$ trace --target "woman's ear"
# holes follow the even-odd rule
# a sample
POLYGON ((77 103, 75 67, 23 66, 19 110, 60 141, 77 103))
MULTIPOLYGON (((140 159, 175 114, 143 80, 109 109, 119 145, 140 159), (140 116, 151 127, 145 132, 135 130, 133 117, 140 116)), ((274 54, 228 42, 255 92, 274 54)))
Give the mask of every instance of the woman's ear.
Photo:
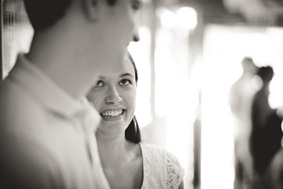
POLYGON ((86 15, 91 21, 95 21, 98 20, 99 10, 99 0, 84 0, 83 3, 84 1, 84 5, 83 5, 86 11, 86 15))

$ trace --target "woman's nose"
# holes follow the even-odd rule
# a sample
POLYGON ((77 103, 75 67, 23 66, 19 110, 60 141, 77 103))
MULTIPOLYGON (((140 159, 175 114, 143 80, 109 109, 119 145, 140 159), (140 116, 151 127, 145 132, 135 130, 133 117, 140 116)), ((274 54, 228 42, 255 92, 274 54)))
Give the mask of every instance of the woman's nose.
POLYGON ((122 99, 118 91, 115 87, 111 87, 110 89, 109 87, 109 92, 105 100, 106 103, 109 104, 115 104, 122 101, 122 99))

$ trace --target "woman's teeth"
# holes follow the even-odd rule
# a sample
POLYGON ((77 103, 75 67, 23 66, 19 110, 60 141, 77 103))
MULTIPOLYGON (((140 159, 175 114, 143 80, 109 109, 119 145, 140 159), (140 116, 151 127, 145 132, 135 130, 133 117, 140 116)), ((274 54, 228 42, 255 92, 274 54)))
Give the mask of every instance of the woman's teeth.
POLYGON ((105 117, 113 117, 121 115, 123 112, 123 110, 121 109, 117 110, 107 110, 101 113, 102 116, 105 117))

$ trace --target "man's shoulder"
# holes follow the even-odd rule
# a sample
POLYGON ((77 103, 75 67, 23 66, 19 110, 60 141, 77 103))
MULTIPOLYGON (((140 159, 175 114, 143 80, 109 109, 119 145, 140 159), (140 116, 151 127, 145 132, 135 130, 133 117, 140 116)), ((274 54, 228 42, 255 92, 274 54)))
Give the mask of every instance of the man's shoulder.
POLYGON ((3 140, 5 140, 8 138, 12 138, 16 139, 16 138, 24 140, 26 138, 34 138, 39 135, 39 131, 41 123, 44 123, 44 110, 37 101, 33 98, 31 94, 28 93, 23 89, 9 81, 4 81, 0 87, 0 135, 3 140))
POLYGON ((9 116, 7 117, 12 116, 16 118, 18 116, 24 115, 29 115, 29 113, 34 112, 38 112, 39 105, 35 98, 31 95, 33 94, 27 92, 24 88, 19 85, 8 79, 3 81, 2 82, 0 86, 0 110, 1 114, 0 115, 1 119, 4 117, 9 116))
POLYGON ((0 87, 0 101, 1 105, 7 105, 21 103, 25 104, 26 103, 32 99, 31 96, 31 94, 27 93, 27 91, 21 85, 9 78, 6 78, 5 80, 1 82, 0 87))
POLYGON ((12 188, 32 188, 36 187, 45 188, 57 188, 53 184, 59 185, 62 183, 58 182, 61 178, 59 167, 59 165, 54 156, 45 148, 31 141, 27 140, 23 140, 19 137, 11 137, 1 141, 0 148, 1 155, 0 162, 0 184, 5 186, 9 186, 12 188))

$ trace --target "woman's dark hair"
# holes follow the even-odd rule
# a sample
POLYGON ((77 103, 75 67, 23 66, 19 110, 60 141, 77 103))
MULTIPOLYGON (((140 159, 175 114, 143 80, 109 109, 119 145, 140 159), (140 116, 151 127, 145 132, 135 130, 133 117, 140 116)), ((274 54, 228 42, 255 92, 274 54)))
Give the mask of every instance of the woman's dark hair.
POLYGON ((134 68, 135 76, 135 80, 137 84, 138 81, 138 74, 136 66, 134 61, 130 53, 128 51, 128 55, 131 62, 134 68))
MULTIPOLYGON (((130 141, 136 143, 142 142, 141 141, 141 135, 138 123, 136 117, 134 116, 129 125, 125 131, 125 138, 130 141)), ((135 80, 137 84, 138 78, 138 74, 136 66, 134 61, 129 52, 129 58, 131 62, 133 65, 135 73, 135 80)))
POLYGON ((134 116, 130 123, 125 132, 125 138, 130 141, 136 143, 137 143, 141 142, 141 135, 138 123, 135 116, 134 116))

